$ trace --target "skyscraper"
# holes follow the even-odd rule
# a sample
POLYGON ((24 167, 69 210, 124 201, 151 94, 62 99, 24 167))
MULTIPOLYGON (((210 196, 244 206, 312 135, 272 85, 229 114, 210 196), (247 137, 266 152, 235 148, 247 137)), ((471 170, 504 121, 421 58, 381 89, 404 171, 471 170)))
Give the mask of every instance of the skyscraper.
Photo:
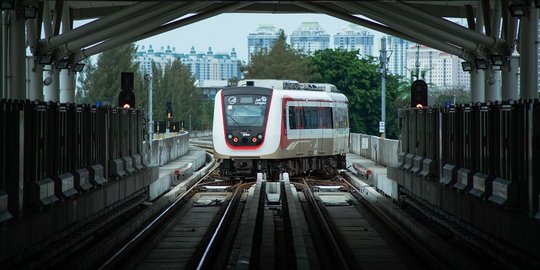
POLYGON ((411 44, 411 43, 406 40, 391 36, 387 36, 388 47, 389 52, 387 54, 389 57, 388 68, 390 73, 395 75, 399 75, 405 77, 409 76, 407 68, 407 51, 411 44))
POLYGON ((466 89, 469 89, 470 73, 462 71, 461 62, 458 56, 453 55, 443 52, 424 46, 413 45, 409 47, 407 54, 407 66, 411 69, 416 69, 416 63, 418 59, 420 78, 425 80, 427 83, 431 83, 442 89, 450 87, 460 86, 466 89))
POLYGON ((320 26, 318 22, 302 22, 300 26, 291 34, 290 38, 290 42, 295 49, 299 51, 308 55, 313 54, 317 50, 323 50, 329 48, 330 35, 326 33, 324 29, 320 26))
POLYGON ((375 36, 373 32, 366 30, 359 26, 354 24, 349 24, 348 27, 343 28, 341 31, 334 35, 334 47, 336 48, 350 51, 355 50, 359 50, 360 56, 373 56, 374 44, 374 38, 375 36))
POLYGON ((265 52, 268 52, 279 36, 279 32, 273 25, 269 24, 261 24, 258 29, 254 32, 248 34, 248 62, 250 62, 252 54, 253 54, 261 50, 265 52))

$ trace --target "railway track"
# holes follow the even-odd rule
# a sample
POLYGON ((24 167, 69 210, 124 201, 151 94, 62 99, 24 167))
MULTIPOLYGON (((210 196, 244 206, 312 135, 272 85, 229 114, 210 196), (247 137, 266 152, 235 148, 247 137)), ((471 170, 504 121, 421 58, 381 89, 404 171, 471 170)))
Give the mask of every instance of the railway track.
POLYGON ((177 206, 171 206, 168 213, 159 214, 163 221, 154 221, 142 232, 102 265, 99 269, 149 269, 164 268, 187 269, 419 269, 449 268, 426 250, 421 251, 421 245, 415 246, 413 239, 375 206, 362 197, 362 191, 355 188, 339 176, 324 180, 315 180, 304 178, 289 179, 286 173, 277 181, 266 180, 260 173, 253 182, 240 182, 214 181, 209 177, 192 188, 177 200, 177 206))

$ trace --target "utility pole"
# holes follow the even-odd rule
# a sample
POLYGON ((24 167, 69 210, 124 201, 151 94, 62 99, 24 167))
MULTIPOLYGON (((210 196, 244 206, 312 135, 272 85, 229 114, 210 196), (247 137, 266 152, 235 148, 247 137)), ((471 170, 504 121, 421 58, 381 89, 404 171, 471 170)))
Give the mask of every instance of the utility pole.
MULTIPOLYGON (((416 54, 415 71, 416 80, 419 80, 420 78, 420 63, 419 59, 420 49, 420 44, 416 44, 417 50, 416 54)), ((413 79, 412 81, 414 81, 413 79)))
POLYGON ((385 102, 386 80, 386 66, 387 62, 386 39, 387 38, 383 37, 381 39, 380 61, 381 67, 380 71, 381 73, 381 120, 379 124, 379 132, 381 133, 381 137, 384 138, 385 136, 385 113, 386 109, 385 102))
POLYGON ((152 150, 153 132, 153 128, 152 109, 153 111, 152 104, 152 98, 153 86, 152 84, 153 78, 151 74, 152 70, 150 70, 150 73, 145 75, 144 77, 148 82, 148 140, 147 140, 149 152, 148 157, 148 163, 152 165, 152 150))

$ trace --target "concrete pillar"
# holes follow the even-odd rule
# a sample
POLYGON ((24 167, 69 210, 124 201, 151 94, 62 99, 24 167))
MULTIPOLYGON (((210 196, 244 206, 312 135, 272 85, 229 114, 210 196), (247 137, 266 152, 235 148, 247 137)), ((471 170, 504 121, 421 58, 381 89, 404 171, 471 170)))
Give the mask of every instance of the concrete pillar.
POLYGON ((521 17, 520 26, 520 53, 521 57, 520 80, 520 99, 529 99, 538 98, 538 46, 537 42, 538 36, 538 8, 537 10, 531 0, 529 1, 528 14, 525 16, 521 17))
POLYGON ((51 65, 45 65, 43 70, 43 78, 44 78, 43 82, 45 86, 44 87, 44 101, 60 102, 59 81, 59 73, 58 69, 56 69, 51 65))
POLYGON ((8 69, 9 73, 8 76, 11 75, 10 85, 12 86, 8 90, 8 96, 12 99, 25 99, 26 95, 25 74, 26 76, 25 65, 26 61, 25 42, 25 23, 24 12, 22 8, 11 10, 11 17, 9 29, 10 38, 9 43, 9 57, 10 59, 8 69))
MULTIPOLYGON (((471 102, 485 102, 485 70, 479 70, 475 66, 471 72, 471 102)), ((478 4, 476 8, 476 15, 475 32, 483 33, 484 22, 483 17, 482 9, 482 5, 478 4)))
POLYGON ((75 103, 74 75, 76 73, 68 69, 62 69, 64 70, 60 70, 59 75, 60 80, 59 84, 60 90, 60 102, 63 103, 75 103))
POLYGON ((39 64, 33 56, 27 56, 27 63, 26 67, 27 73, 27 99, 32 100, 38 100, 43 101, 43 66, 39 64))
POLYGON ((510 100, 516 100, 519 98, 518 89, 518 79, 519 75, 518 71, 519 65, 519 55, 514 55, 510 57, 508 64, 502 67, 502 93, 501 97, 503 101, 510 100))
MULTIPOLYGON (((55 69, 53 65, 46 65, 43 67, 44 97, 44 101, 48 101, 57 102, 60 100, 59 95, 59 72, 55 69)), ((52 25, 50 13, 49 1, 44 1, 43 18, 43 28, 46 39, 47 38, 52 36, 52 25)))
POLYGON ((471 101, 474 102, 484 102, 485 100, 485 70, 478 70, 475 66, 471 72, 471 101))
MULTIPOLYGON (((60 90, 60 103, 75 103, 75 98, 74 77, 75 73, 69 69, 64 69, 60 71, 60 80, 59 84, 60 90)), ((64 5, 62 17, 62 33, 66 33, 71 31, 71 23, 69 15, 69 9, 68 5, 64 5)))
POLYGON ((486 70, 485 73, 485 101, 500 101, 501 99, 501 87, 499 83, 497 82, 499 81, 501 76, 501 72, 496 70, 486 70))

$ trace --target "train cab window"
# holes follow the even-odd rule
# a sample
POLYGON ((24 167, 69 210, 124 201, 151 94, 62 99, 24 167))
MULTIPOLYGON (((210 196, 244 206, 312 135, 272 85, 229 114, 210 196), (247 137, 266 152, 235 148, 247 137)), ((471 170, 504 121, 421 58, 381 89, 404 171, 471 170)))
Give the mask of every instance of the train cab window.
POLYGON ((225 111, 227 118, 226 122, 227 126, 239 126, 260 127, 264 126, 266 118, 267 104, 268 98, 265 96, 225 96, 225 111))

